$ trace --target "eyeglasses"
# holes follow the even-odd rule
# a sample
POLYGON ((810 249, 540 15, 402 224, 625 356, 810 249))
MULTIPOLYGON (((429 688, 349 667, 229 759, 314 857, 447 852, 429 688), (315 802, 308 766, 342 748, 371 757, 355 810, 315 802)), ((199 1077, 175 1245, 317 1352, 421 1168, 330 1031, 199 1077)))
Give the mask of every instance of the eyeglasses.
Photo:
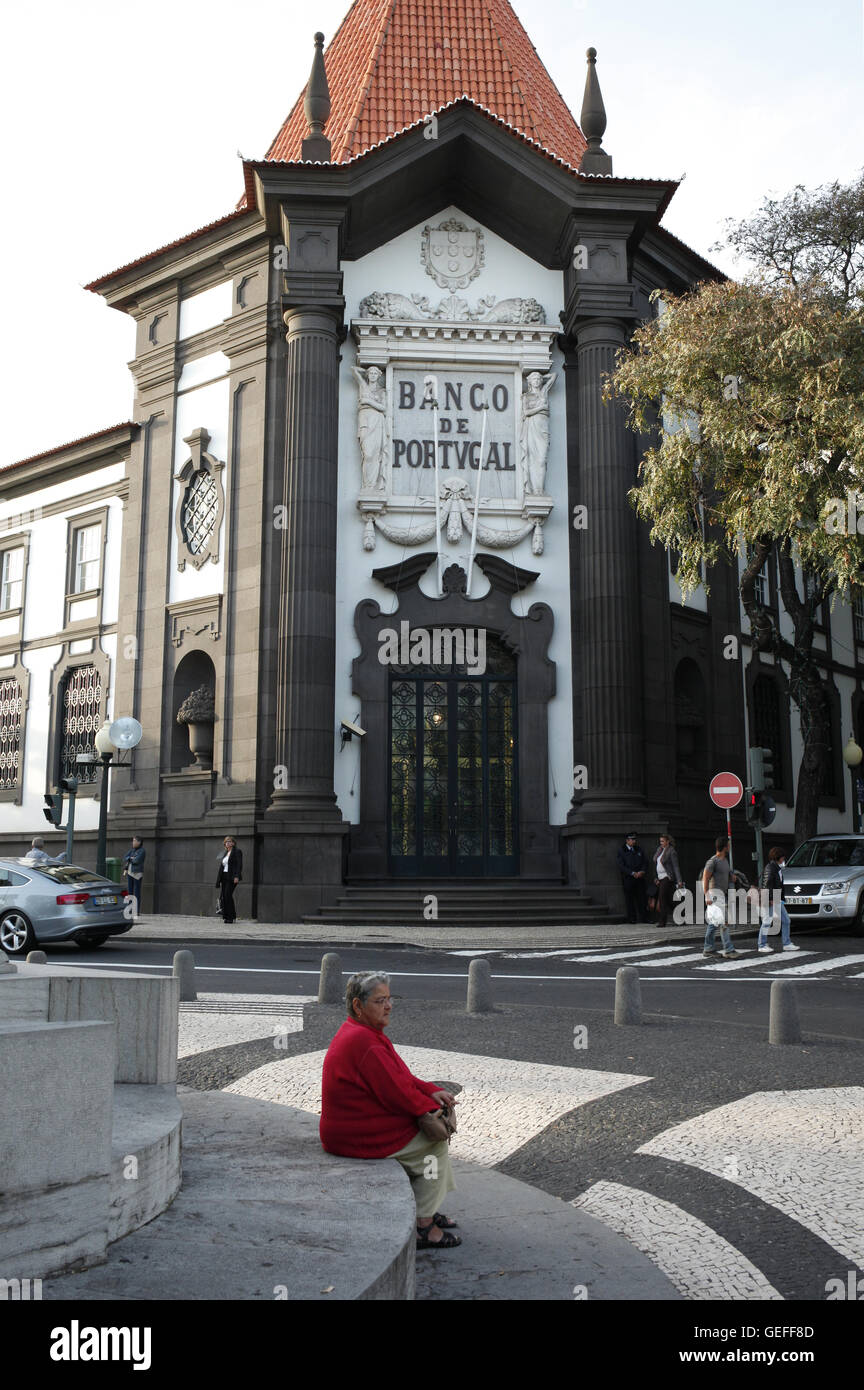
POLYGON ((368 1000, 367 1003, 376 1006, 388 1004, 392 1003, 392 996, 387 996, 368 1000))

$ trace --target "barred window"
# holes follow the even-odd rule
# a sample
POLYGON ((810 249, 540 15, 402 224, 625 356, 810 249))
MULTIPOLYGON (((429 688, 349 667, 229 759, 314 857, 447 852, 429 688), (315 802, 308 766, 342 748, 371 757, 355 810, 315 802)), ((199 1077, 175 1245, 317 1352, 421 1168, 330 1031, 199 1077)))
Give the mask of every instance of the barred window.
POLYGON ((58 781, 63 777, 77 776, 79 784, 96 782, 98 775, 98 764, 76 764, 78 754, 93 752, 95 735, 103 721, 101 712, 102 696, 101 676, 94 666, 81 666, 69 671, 61 687, 60 706, 62 725, 58 781))
POLYGON ((23 699, 21 686, 16 679, 11 677, 0 680, 0 790, 15 789, 19 784, 22 747, 21 746, 23 699))
POLYGON ((0 612, 20 608, 22 599, 24 560, 24 547, 20 546, 15 548, 5 550, 2 555, 2 572, 0 572, 0 612))
POLYGON ((753 685, 753 741, 756 746, 771 749, 773 766, 773 782, 776 787, 781 788, 785 786, 785 771, 783 761, 783 726, 781 716, 780 694, 776 682, 766 676, 758 676, 753 685))
POLYGON ((202 467, 193 474, 187 487, 181 509, 181 528, 184 542, 192 555, 198 555, 207 543, 215 527, 219 511, 219 493, 216 481, 208 469, 202 467))
POLYGON ((75 542, 73 581, 73 593, 82 593, 98 588, 100 567, 99 556, 102 529, 100 524, 78 528, 75 532, 75 542))

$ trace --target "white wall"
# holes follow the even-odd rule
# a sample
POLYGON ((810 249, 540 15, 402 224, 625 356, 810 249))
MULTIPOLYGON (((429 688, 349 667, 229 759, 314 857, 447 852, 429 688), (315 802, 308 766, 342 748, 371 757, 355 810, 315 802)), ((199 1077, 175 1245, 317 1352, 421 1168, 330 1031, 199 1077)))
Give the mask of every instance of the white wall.
MULTIPOLYGON (((533 556, 530 536, 514 548, 492 552, 542 577, 512 600, 513 612, 523 616, 535 602, 547 602, 557 617, 549 656, 557 666, 557 693, 549 707, 550 818, 553 823, 564 823, 572 794, 572 660, 570 644, 570 584, 567 504, 565 394, 561 354, 554 348, 552 369, 558 376, 550 395, 550 450, 545 489, 556 505, 544 527, 545 545, 543 556, 533 556)), ((357 603, 368 596, 377 600, 385 614, 395 609, 398 596, 369 578, 373 569, 393 564, 421 549, 434 549, 434 539, 421 547, 396 545, 378 533, 375 551, 363 551, 363 526, 356 504, 361 484, 361 462, 357 431, 357 384, 351 370, 358 360, 352 337, 343 344, 340 383, 336 677, 334 732, 341 717, 355 718, 360 701, 351 692, 351 661, 360 653, 352 622, 357 603)), ((359 260, 343 264, 347 322, 359 316, 361 299, 374 292, 427 295, 433 306, 448 295, 427 274, 421 260, 421 238, 425 221, 359 260)), ((485 265, 480 275, 458 294, 474 308, 480 298, 535 298, 545 307, 547 324, 556 324, 563 299, 562 275, 538 265, 481 224, 485 237, 485 265)), ((335 786, 342 815, 355 822, 359 819, 360 792, 359 749, 356 740, 337 753, 335 786)), ((444 564, 459 563, 467 570, 470 539, 452 545, 442 532, 444 564)), ((472 228, 479 223, 451 207, 427 220, 433 228, 452 215, 472 228)), ((482 597, 489 589, 488 581, 475 566, 471 597, 482 597)), ((433 570, 420 582, 424 593, 436 591, 433 570)))
MULTIPOLYGON (((63 629, 69 519, 106 507, 108 516, 104 555, 102 624, 117 623, 123 516, 123 501, 116 497, 92 504, 75 502, 82 493, 121 481, 126 475, 125 462, 83 474, 15 498, 0 501, 0 534, 24 529, 31 536, 27 571, 23 636, 26 643, 57 636, 63 629), (42 515, 42 509, 50 503, 67 500, 70 505, 54 515, 42 515)), ((22 660, 30 675, 23 756, 23 804, 0 803, 0 832, 32 835, 49 829, 42 812, 48 759, 52 674, 63 650, 59 642, 25 651, 22 660)), ((106 716, 114 717, 113 702, 117 637, 111 634, 104 636, 101 649, 110 659, 109 687, 105 704, 106 716)), ((76 807, 76 827, 95 830, 98 823, 98 803, 82 798, 76 807)), ((87 643, 71 643, 71 654, 85 654, 87 643)))
POLYGON ((224 552, 227 518, 227 481, 229 398, 230 384, 226 374, 230 368, 229 359, 220 351, 186 364, 180 378, 177 397, 173 470, 176 475, 190 456, 189 446, 183 442, 195 429, 204 428, 211 437, 206 452, 227 465, 220 475, 226 495, 226 509, 220 529, 218 562, 214 564, 209 559, 197 570, 188 560, 182 572, 178 570, 178 542, 174 520, 178 503, 185 485, 174 480, 172 490, 170 581, 168 602, 175 602, 224 592, 224 552))

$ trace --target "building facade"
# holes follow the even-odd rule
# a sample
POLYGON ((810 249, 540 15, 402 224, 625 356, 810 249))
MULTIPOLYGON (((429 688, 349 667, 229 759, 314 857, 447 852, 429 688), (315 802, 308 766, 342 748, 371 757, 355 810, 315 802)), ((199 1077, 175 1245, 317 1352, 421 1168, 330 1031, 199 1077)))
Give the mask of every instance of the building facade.
MULTIPOLYGON (((660 225, 677 185, 664 179, 617 177, 601 144, 605 120, 590 49, 585 104, 577 126, 506 0, 454 7, 411 0, 356 0, 325 55, 317 38, 310 83, 262 161, 244 163, 245 195, 229 216, 88 286, 137 322, 133 422, 0 472, 0 843, 21 849, 39 828, 41 800, 105 717, 135 716, 145 736, 111 778, 110 849, 138 833, 149 848, 144 911, 211 912, 218 849, 226 832, 237 837, 247 866, 239 913, 289 922, 334 902, 345 886, 500 881, 569 885, 620 911, 614 850, 631 828, 649 848, 670 828, 694 876, 722 822, 706 796, 713 771, 745 772, 747 738, 777 747, 781 839, 790 832, 799 739, 780 666, 750 658, 734 570, 718 566, 705 592, 682 605, 665 552, 651 545, 628 500, 643 442, 602 398, 604 377, 658 288, 679 292, 717 271, 660 225), (176 713, 202 687, 212 692, 215 720, 190 736, 176 713), (728 636, 740 643, 740 660, 728 660, 728 636)), ((860 713, 864 618, 843 608, 824 614, 824 663, 836 690, 836 752, 823 829, 849 827, 848 782, 838 751, 860 713)), ((83 787, 78 822, 84 858, 96 825, 95 780, 83 787)))

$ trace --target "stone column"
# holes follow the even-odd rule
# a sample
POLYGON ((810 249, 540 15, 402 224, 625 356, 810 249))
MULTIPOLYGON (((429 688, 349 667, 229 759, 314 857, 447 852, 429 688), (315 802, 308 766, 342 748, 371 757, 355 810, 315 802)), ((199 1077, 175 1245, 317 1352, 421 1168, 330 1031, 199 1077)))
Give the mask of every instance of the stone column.
POLYGON ((578 535, 580 584, 576 595, 578 646, 575 656, 576 678, 581 687, 582 733, 582 762, 587 766, 587 786, 582 797, 582 809, 626 815, 643 803, 642 714, 643 696, 639 628, 640 607, 636 517, 627 495, 635 482, 634 443, 622 406, 602 401, 603 375, 614 369, 616 352, 627 340, 626 324, 618 318, 589 318, 577 326, 578 384, 578 428, 581 500, 587 509, 587 528, 578 535))
POLYGON ((300 306, 290 308, 284 316, 288 331, 285 469, 283 491, 281 581, 275 763, 287 771, 278 777, 268 812, 297 819, 340 819, 333 786, 334 762, 335 583, 336 545, 339 327, 337 313, 328 307, 300 306))

